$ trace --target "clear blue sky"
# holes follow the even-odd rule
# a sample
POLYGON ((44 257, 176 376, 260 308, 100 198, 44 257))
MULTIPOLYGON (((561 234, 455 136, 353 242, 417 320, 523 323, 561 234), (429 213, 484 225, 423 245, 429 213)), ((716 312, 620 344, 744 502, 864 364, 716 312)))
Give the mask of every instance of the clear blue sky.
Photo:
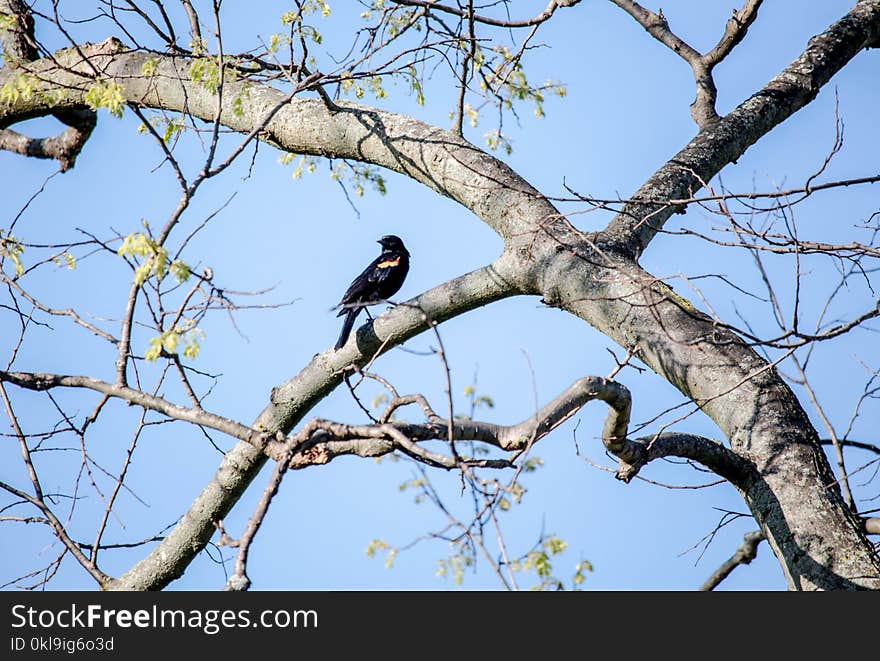
MULTIPOLYGON (((296 182, 273 149, 262 144, 249 177, 250 155, 203 189, 185 217, 181 237, 235 193, 235 197, 188 247, 183 259, 213 268, 218 283, 232 291, 275 287, 261 302, 295 301, 290 307, 237 313, 238 333, 222 313, 207 319, 202 352, 194 366, 221 376, 205 408, 248 423, 262 410, 271 388, 290 377, 335 341, 340 322, 330 310, 357 271, 377 254, 376 238, 391 232, 402 236, 412 252, 412 269, 400 297, 409 297, 496 258, 501 240, 467 210, 400 176, 387 172, 388 195, 368 192, 351 206, 325 164, 296 182)), ((600 197, 627 196, 696 133, 688 109, 694 90, 688 67, 610 3, 593 1, 562 13, 542 29, 526 68, 532 80, 559 79, 569 90, 565 99, 551 98, 539 120, 526 105, 504 123, 515 150, 503 159, 546 195, 564 195, 564 185, 600 197)), ((701 559, 698 544, 727 511, 748 511, 735 490, 726 484, 698 490, 668 489, 638 480, 625 486, 584 459, 611 467, 600 446, 603 405, 593 402, 535 449, 545 466, 522 480, 528 489, 522 503, 503 515, 506 541, 512 554, 527 552, 542 531, 560 536, 570 546, 555 561, 556 574, 567 582, 577 561, 587 559, 596 567, 583 586, 588 589, 694 589, 734 550, 754 524, 745 517, 721 529, 701 559)), ((391 570, 364 552, 375 537, 400 547, 445 525, 441 513, 397 488, 417 474, 409 461, 345 459, 288 475, 251 552, 249 571, 255 589, 449 589, 454 582, 434 575, 438 561, 449 554, 447 542, 428 539, 399 554, 391 570)), ((496 423, 517 423, 580 376, 611 371, 610 342, 576 318, 542 306, 535 297, 500 302, 449 322, 440 329, 451 362, 457 410, 467 410, 462 390, 471 384, 495 401, 495 408, 477 414, 496 423)), ((72 172, 52 178, 15 226, 16 236, 30 243, 78 241, 78 227, 106 238, 139 230, 142 218, 159 227, 177 204, 177 185, 151 138, 137 133, 138 119, 128 110, 120 121, 102 111, 98 127, 72 172)), ((822 178, 826 180, 877 174, 878 51, 858 55, 808 107, 775 130, 721 176, 734 191, 798 185, 820 166, 834 139, 836 89, 846 144, 822 178)), ((106 542, 128 542, 154 535, 181 515, 217 467, 221 456, 202 435, 177 423, 150 427, 143 435, 106 542)), ((802 51, 808 39, 845 12, 850 1, 807 2, 767 2, 745 41, 718 69, 719 112, 726 112, 757 89, 802 51)), ((73 271, 44 267, 21 282, 54 308, 73 304, 114 333, 129 287, 128 272, 109 255, 88 256, 73 249, 80 265, 73 271)), ((679 237, 658 237, 641 262, 702 308, 699 298, 678 275, 716 274, 754 292, 762 286, 749 256, 679 237)), ((56 318, 31 331, 14 365, 18 370, 92 374, 112 381, 115 355, 109 346, 56 318)), ((877 369, 876 334, 860 330, 816 351, 811 374, 834 423, 844 427, 868 374, 861 361, 877 369)), ((853 228, 877 210, 876 186, 821 195, 796 209, 800 232, 818 240, 860 240, 853 228)), ((374 366, 402 392, 424 392, 441 410, 445 375, 438 358, 394 350, 374 366)), ((6 524, 0 537, 1 582, 51 561, 60 548, 38 527, 6 524)), ((661 5, 673 28, 700 50, 713 46, 734 3, 666 1, 661 5)), ((57 166, 0 152, 4 228, 57 166)), ((89 450, 110 472, 118 468, 130 441, 129 428, 140 412, 117 403, 88 439, 89 450)), ((771 308, 716 279, 695 281, 721 318, 736 324, 738 309, 762 332, 772 333, 771 308)), ((634 393, 633 423, 648 421, 684 398, 654 374, 627 370, 619 378, 634 393)), ((401 85, 382 105, 445 127, 456 96, 440 79, 426 88, 426 107, 415 106, 401 85)), ((275 9, 257 18, 228 2, 226 49, 246 48, 279 29, 275 9)), ((79 465, 79 441, 69 437, 59 444, 70 451, 37 454, 45 489, 69 493, 79 465)), ((750 567, 739 569, 723 586, 728 589, 783 589, 783 576, 765 544, 750 567)), ((218 557, 235 558, 229 550, 208 549, 171 589, 217 589, 226 581, 218 557)), ((27 433, 46 430, 57 418, 44 396, 8 388, 27 433)), ((326 40, 314 53, 322 63, 348 40, 352 3, 337 2, 323 26, 326 40)), ((712 482, 712 476, 672 462, 656 462, 643 470, 643 477, 675 486, 712 482)), ((804 315, 813 315, 834 282, 834 263, 811 260, 804 315)), ((101 498, 84 482, 73 525, 74 538, 91 541, 101 498)), ((343 387, 323 401, 311 414, 348 423, 365 419, 343 387)), ((16 445, 7 437, 0 450, 0 477, 22 488, 28 487, 16 445)), ((269 476, 265 470, 225 522, 230 533, 238 536, 269 476)), ((432 473, 449 507, 464 513, 471 507, 453 475, 432 473)), ((50 588, 91 589, 94 584, 73 561, 66 561, 50 588)), ((873 295, 855 283, 834 312, 840 316, 870 306, 873 295)), ((119 574, 143 555, 144 550, 104 552, 105 572, 119 574)), ((465 589, 496 589, 500 585, 482 560, 464 578, 465 589)), ((82 419, 98 397, 59 391, 57 401, 82 419)), ((717 437, 712 420, 695 414, 671 427, 717 437)), ((780 259, 767 264, 780 289, 793 283, 794 263, 780 259)), ((186 137, 176 152, 193 172, 202 155, 199 141, 186 137)), ((716 223, 709 214, 694 208, 672 226, 705 229, 716 223)), ((16 317, 0 309, 0 337, 7 348, 17 334, 16 317)), ((878 428, 877 406, 863 410, 854 438, 878 428)), ((589 213, 571 217, 583 229, 599 229, 610 217, 589 213)), ((493 126, 489 117, 465 135, 477 144, 493 126)), ((436 343, 425 334, 407 342, 407 348, 422 352, 436 343)), ((679 417, 681 408, 646 426, 646 435, 679 417)), ((543 9, 544 1, 514 4, 523 15, 543 9)), ((138 331, 135 348, 143 352, 151 333, 138 331)), ((31 122, 34 131, 53 131, 53 122, 31 122)), ((178 389, 169 386, 166 396, 184 401, 178 389)), ((859 492, 864 498, 878 495, 870 484, 859 492)), ((232 443, 216 434, 221 449, 232 443)))

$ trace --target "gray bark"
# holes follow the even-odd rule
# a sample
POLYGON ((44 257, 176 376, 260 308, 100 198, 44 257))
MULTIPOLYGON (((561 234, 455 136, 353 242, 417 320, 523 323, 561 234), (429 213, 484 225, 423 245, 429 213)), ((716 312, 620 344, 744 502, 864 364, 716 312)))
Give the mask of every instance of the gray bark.
MULTIPOLYGON (((272 88, 241 82, 227 82, 224 99, 246 95, 245 112, 236 116, 228 102, 219 117, 224 125, 246 134, 266 121, 260 138, 291 152, 361 160, 400 172, 469 208, 505 240, 505 251, 494 264, 435 289, 382 315, 344 351, 319 354, 300 374, 276 389, 254 425, 262 431, 287 433, 341 380, 341 369, 351 362, 362 364, 378 350, 385 350, 427 328, 426 320, 441 321, 506 296, 530 293, 587 321, 633 353, 700 406, 725 434, 732 450, 753 469, 753 477, 736 485, 775 553, 792 589, 880 589, 880 564, 857 519, 844 507, 814 430, 798 400, 773 369, 733 333, 720 328, 638 266, 636 259, 662 224, 677 208, 656 201, 688 196, 770 130, 813 99, 821 86, 863 48, 876 44, 880 33, 880 2, 863 0, 846 16, 810 42, 805 53, 765 87, 724 118, 704 130, 640 189, 637 196, 646 202, 631 205, 604 231, 590 236, 574 230, 548 200, 503 163, 455 135, 404 116, 347 103, 333 111, 320 100, 292 99, 272 88)), ((138 565, 108 586, 115 589, 160 589, 181 574, 214 533, 213 522, 223 517, 262 466, 266 456, 244 441, 227 454, 215 476, 170 535, 138 565)), ((111 41, 81 47, 105 79, 119 83, 129 104, 187 112, 210 122, 216 113, 217 98, 202 86, 187 79, 188 61, 170 56, 149 56, 159 61, 157 74, 146 78, 141 72, 148 55, 126 51, 119 42, 111 41)), ((93 75, 75 49, 56 54, 56 61, 38 60, 27 67, 41 80, 41 93, 0 108, 0 129, 27 118, 81 108, 93 75)), ((0 86, 18 71, 0 71, 0 86)))

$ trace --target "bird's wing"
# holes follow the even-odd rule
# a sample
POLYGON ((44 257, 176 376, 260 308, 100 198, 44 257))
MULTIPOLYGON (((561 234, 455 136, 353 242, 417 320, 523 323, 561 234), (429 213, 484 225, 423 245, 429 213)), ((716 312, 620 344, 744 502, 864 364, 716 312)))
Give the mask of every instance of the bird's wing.
MULTIPOLYGON (((383 271, 377 267, 385 258, 381 256, 372 261, 351 283, 339 302, 339 306, 345 306, 362 300, 363 295, 373 289, 373 283, 380 279, 383 271), (376 276, 378 271, 379 277, 376 276)), ((340 311, 340 315, 344 313, 345 307, 340 311)))

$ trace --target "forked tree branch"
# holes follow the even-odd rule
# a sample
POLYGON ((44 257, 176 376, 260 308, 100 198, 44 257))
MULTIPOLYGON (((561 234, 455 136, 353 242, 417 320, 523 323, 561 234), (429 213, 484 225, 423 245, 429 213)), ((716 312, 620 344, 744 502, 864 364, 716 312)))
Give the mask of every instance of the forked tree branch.
POLYGON ((810 40, 804 52, 762 88, 707 130, 701 130, 693 140, 648 179, 632 197, 636 201, 625 206, 603 233, 619 249, 638 256, 671 216, 682 208, 678 205, 666 203, 655 204, 642 200, 672 200, 689 198, 725 166, 735 161, 753 144, 779 124, 813 100, 824 85, 860 51, 877 43, 880 38, 880 4, 874 0, 859 0, 846 15, 810 40))
POLYGON ((732 18, 727 21, 724 33, 717 45, 704 55, 700 53, 672 31, 668 22, 661 12, 657 13, 643 7, 633 0, 610 0, 615 4, 627 12, 652 36, 686 61, 691 67, 696 84, 696 97, 691 106, 691 115, 700 128, 708 128, 720 119, 716 109, 717 89, 712 72, 715 66, 722 61, 745 36, 748 29, 754 21, 763 0, 747 0, 739 11, 734 10, 732 18))
MULTIPOLYGON (((58 160, 61 172, 65 172, 74 166, 76 159, 96 125, 97 113, 87 108, 73 108, 51 113, 60 121, 69 127, 60 134, 47 138, 33 138, 7 128, 0 122, 0 149, 36 158, 58 160)), ((34 24, 30 9, 23 0, 0 0, 0 16, 5 16, 12 26, 4 28, 0 23, 0 43, 3 49, 5 70, 16 70, 37 59, 38 51, 34 34, 34 24)))
POLYGON ((724 33, 716 46, 703 56, 708 65, 714 66, 721 62, 744 38, 749 28, 755 20, 763 0, 746 0, 741 10, 734 10, 732 16, 726 24, 724 33))

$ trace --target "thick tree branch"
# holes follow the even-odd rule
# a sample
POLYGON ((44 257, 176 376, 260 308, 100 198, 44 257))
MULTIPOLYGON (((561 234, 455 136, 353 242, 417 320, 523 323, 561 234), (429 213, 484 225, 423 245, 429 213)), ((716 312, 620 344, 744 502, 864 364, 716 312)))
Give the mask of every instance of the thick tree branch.
MULTIPOLYGON (((739 159, 748 148, 776 126, 813 100, 823 85, 856 55, 880 37, 880 4, 875 0, 859 0, 850 12, 823 32, 811 39, 804 53, 756 93, 714 125, 701 131, 691 142, 653 175, 632 197, 636 200, 667 200, 689 198, 725 166, 739 159)), ((681 209, 679 205, 636 202, 625 206, 603 233, 619 249, 633 255, 640 254, 669 217, 681 209)))
MULTIPOLYGON (((463 467, 508 468, 514 465, 506 459, 472 459, 447 456, 427 450, 417 445, 417 441, 434 440, 448 440, 448 426, 436 424, 417 424, 399 425, 393 424, 349 425, 316 418, 292 438, 308 437, 303 446, 299 445, 289 461, 289 469, 300 469, 315 465, 325 464, 340 456, 380 457, 398 450, 429 466, 450 470, 463 467)), ((454 440, 477 440, 470 437, 471 428, 454 425, 452 432, 454 440)), ((497 440, 487 435, 492 443, 497 445, 497 440)), ((489 423, 474 423, 479 426, 489 423)))
POLYGON ((0 15, 3 19, 0 23, 0 44, 6 67, 15 66, 19 63, 31 61, 39 57, 34 36, 34 22, 29 6, 22 0, 0 0, 0 15))
MULTIPOLYGON (((319 99, 296 98, 267 86, 231 80, 224 82, 224 97, 231 100, 245 96, 249 102, 236 112, 232 102, 225 104, 219 117, 222 125, 245 134, 257 130, 259 139, 294 153, 358 160, 383 166, 408 176, 470 208, 505 238, 519 234, 523 223, 559 218, 558 211, 538 192, 502 162, 490 156, 457 135, 406 117, 341 101, 331 110, 319 99)), ((217 111, 217 96, 203 85, 186 78, 189 62, 187 58, 132 52, 114 38, 104 42, 60 51, 51 59, 42 59, 27 66, 39 87, 31 97, 16 99, 0 107, 0 129, 25 119, 51 114, 61 109, 82 107, 87 91, 95 84, 93 67, 101 71, 104 79, 118 84, 127 102, 137 105, 185 112, 212 123, 217 111), (145 76, 140 73, 148 59, 157 62, 155 75, 145 76)), ((13 78, 16 73, 0 69, 0 86, 13 78)))
MULTIPOLYGON (((572 312, 597 327, 670 382, 714 420, 729 441, 731 450, 752 467, 752 478, 743 482, 731 474, 731 480, 740 490, 778 557, 788 563, 784 566, 789 584, 796 588, 853 589, 859 586, 880 586, 880 563, 861 533, 860 521, 847 509, 834 485, 835 480, 817 443, 817 435, 794 395, 774 370, 743 341, 628 260, 582 246, 583 256, 563 250, 543 274, 544 301, 572 312), (816 545, 815 526, 835 531, 835 542, 816 545), (838 552, 842 549, 859 549, 858 555, 838 552)), ((552 239, 565 242, 560 231, 552 239)), ((577 237, 569 237, 570 245, 576 245, 577 237)), ((652 449, 665 447, 655 440, 652 449)))
POLYGON ((702 464, 740 489, 747 490, 757 477, 754 466, 734 452, 712 439, 692 434, 669 432, 639 439, 627 440, 620 454, 614 453, 621 459, 617 478, 625 482, 631 481, 643 466, 652 461, 670 456, 692 460, 702 464))
POLYGON ((93 111, 73 109, 56 113, 55 116, 69 127, 59 135, 46 138, 32 138, 11 129, 0 129, 0 149, 31 157, 58 160, 61 172, 65 172, 74 166, 76 159, 92 132, 96 124, 96 115, 93 111))
MULTIPOLYGON (((66 110, 50 113, 69 127, 59 135, 47 138, 32 138, 5 127, 0 122, 0 149, 32 157, 58 160, 62 173, 74 166, 76 158, 91 134, 96 124, 96 113, 86 108, 71 108, 66 110)), ((8 28, 1 27, 6 23, 0 21, 0 42, 3 48, 5 71, 16 72, 39 56, 34 35, 34 23, 29 7, 21 0, 0 0, 0 17, 9 17, 4 20, 12 23, 8 28)))

